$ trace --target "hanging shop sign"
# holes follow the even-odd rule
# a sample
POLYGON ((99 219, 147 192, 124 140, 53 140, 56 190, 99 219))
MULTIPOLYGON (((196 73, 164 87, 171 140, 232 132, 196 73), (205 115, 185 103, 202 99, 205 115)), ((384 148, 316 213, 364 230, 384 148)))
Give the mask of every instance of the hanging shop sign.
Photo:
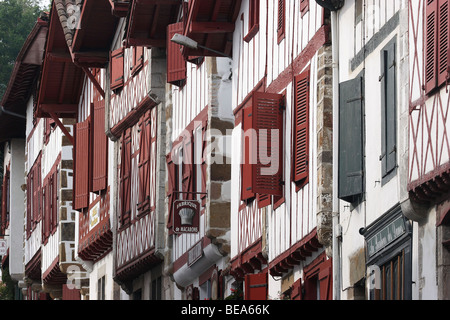
POLYGON ((406 230, 405 222, 402 216, 400 216, 388 224, 372 236, 366 240, 367 244, 367 248, 369 257, 371 257, 384 248, 404 234, 406 230))
POLYGON ((173 219, 173 229, 174 233, 179 234, 187 233, 190 234, 199 232, 200 210, 200 202, 195 200, 178 200, 174 202, 173 219))

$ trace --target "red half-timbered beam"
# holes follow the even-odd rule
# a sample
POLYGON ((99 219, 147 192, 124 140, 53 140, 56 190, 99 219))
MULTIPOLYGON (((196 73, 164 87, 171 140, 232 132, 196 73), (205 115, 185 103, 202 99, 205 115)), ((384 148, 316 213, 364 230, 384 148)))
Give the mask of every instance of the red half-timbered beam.
POLYGON ((68 138, 72 145, 74 145, 74 140, 73 136, 72 136, 61 122, 57 116, 52 112, 48 112, 51 117, 67 138, 68 138))

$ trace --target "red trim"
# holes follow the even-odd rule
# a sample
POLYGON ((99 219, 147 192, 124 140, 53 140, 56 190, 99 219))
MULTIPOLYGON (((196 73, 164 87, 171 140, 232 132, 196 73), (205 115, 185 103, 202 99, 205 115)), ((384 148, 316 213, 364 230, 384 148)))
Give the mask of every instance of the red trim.
POLYGON ((260 270, 264 267, 262 266, 267 264, 267 260, 262 253, 262 240, 260 239, 253 244, 249 246, 235 257, 231 261, 231 269, 230 274, 237 280, 243 280, 246 274, 252 273, 256 270, 260 270))

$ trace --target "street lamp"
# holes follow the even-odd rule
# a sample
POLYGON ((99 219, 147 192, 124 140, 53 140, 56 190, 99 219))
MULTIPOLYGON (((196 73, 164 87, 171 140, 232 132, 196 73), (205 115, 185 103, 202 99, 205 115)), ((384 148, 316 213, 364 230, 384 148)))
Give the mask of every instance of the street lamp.
POLYGON ((207 47, 201 45, 192 39, 183 35, 176 33, 172 37, 171 41, 182 46, 192 49, 197 50, 195 49, 201 48, 215 53, 220 55, 231 59, 231 57, 230 56, 223 53, 207 47))

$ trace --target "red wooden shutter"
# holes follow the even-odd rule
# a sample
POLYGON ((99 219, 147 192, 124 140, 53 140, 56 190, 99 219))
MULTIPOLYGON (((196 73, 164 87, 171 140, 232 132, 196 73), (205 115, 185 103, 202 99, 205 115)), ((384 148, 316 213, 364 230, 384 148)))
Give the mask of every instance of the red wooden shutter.
POLYGON ((74 209, 79 210, 88 207, 89 197, 89 145, 89 137, 90 117, 86 120, 76 124, 75 143, 75 170, 74 174, 75 178, 74 192, 75 196, 74 203, 74 209))
POLYGON ((63 287, 62 294, 62 300, 80 300, 81 298, 80 291, 74 288, 75 289, 70 289, 67 284, 63 284, 62 289, 63 287))
POLYGON ((322 268, 321 266, 321 271, 320 271, 318 276, 320 293, 320 300, 332 300, 332 280, 331 261, 329 262, 328 261, 323 263, 327 265, 322 268))
POLYGON ((438 37, 438 0, 427 0, 426 12, 425 31, 425 90, 427 94, 436 87, 437 83, 437 51, 438 45, 437 41, 438 37))
POLYGON ((265 273, 253 274, 249 274, 245 275, 245 300, 266 300, 267 298, 268 289, 267 287, 268 279, 267 281, 268 274, 266 271, 265 273))
POLYGON ((174 162, 172 160, 169 154, 166 158, 167 169, 168 179, 167 193, 168 201, 168 216, 167 227, 169 230, 169 234, 172 234, 173 232, 172 228, 173 224, 172 218, 173 204, 175 200, 176 196, 175 192, 177 187, 176 180, 176 166, 174 162))
POLYGON ((449 0, 439 0, 439 8, 438 31, 438 69, 438 87, 447 81, 448 71, 448 67, 449 51, 448 53, 449 45, 449 26, 450 28, 449 19, 449 0))
POLYGON ((242 112, 242 128, 243 132, 242 143, 243 148, 242 152, 243 160, 241 166, 241 199, 246 200, 255 196, 255 194, 252 189, 253 172, 252 168, 252 164, 256 162, 255 157, 256 149, 254 145, 257 138, 255 132, 253 128, 253 116, 252 107, 251 105, 244 108, 242 112))
POLYGON ((43 238, 44 240, 48 238, 49 237, 50 229, 51 206, 51 185, 50 180, 49 178, 45 179, 43 190, 44 189, 43 195, 44 205, 43 229, 43 238))
POLYGON ((309 0, 301 0, 300 5, 301 16, 303 16, 307 11, 308 13, 309 7, 309 0))
POLYGON ((95 192, 106 189, 107 181, 107 170, 108 150, 107 146, 108 140, 105 131, 105 100, 94 101, 92 108, 92 121, 93 125, 92 132, 92 191, 95 192))
POLYGON ((58 219, 58 207, 59 209, 58 202, 58 170, 54 170, 56 171, 52 174, 52 183, 51 187, 52 191, 52 200, 51 198, 52 204, 52 210, 51 229, 52 233, 56 231, 58 219))
POLYGON ((179 45, 170 41, 175 33, 183 34, 184 24, 183 22, 177 22, 179 23, 172 24, 167 27, 167 32, 168 36, 167 41, 167 82, 180 87, 183 86, 186 78, 186 62, 183 56, 181 51, 182 47, 179 45))
POLYGON ((293 177, 295 182, 302 182, 302 184, 306 184, 308 179, 309 167, 309 90, 309 69, 303 73, 295 77, 295 93, 294 116, 294 123, 293 128, 294 132, 293 139, 294 137, 293 146, 293 177))
POLYGON ((204 120, 202 124, 202 149, 201 178, 201 182, 202 186, 201 189, 202 194, 201 197, 202 201, 202 205, 206 205, 207 180, 207 120, 204 120))
POLYGON ((27 185, 26 196, 27 200, 26 227, 26 232, 27 240, 30 235, 31 235, 32 221, 32 199, 33 191, 32 187, 33 183, 33 170, 30 170, 30 171, 27 178, 27 185))
POLYGON ((138 210, 141 212, 146 211, 150 209, 150 171, 151 143, 151 111, 148 111, 142 119, 140 125, 140 134, 139 165, 138 163, 139 171, 139 191, 138 210))
POLYGON ((291 299, 294 300, 302 300, 302 282, 300 277, 292 286, 291 295, 291 299))
POLYGON ((260 92, 254 92, 252 102, 252 112, 253 128, 256 129, 257 141, 257 149, 256 153, 257 161, 252 166, 252 191, 255 193, 282 196, 283 167, 282 163, 283 157, 283 113, 281 107, 283 96, 279 94, 272 94, 260 92))
POLYGON ((3 178, 2 187, 2 204, 1 217, 1 221, 0 234, 3 235, 5 234, 6 225, 7 205, 7 186, 8 182, 7 175, 9 173, 6 173, 3 178))
POLYGON ((136 74, 142 67, 144 62, 144 47, 140 46, 137 46, 133 48, 133 60, 132 75, 136 74))
POLYGON ((184 137, 183 144, 183 161, 182 165, 183 171, 183 181, 182 190, 185 192, 189 192, 184 195, 184 199, 188 199, 190 200, 194 199, 193 191, 195 191, 194 180, 195 182, 193 159, 194 146, 193 139, 193 135, 191 130, 188 135, 184 137))
POLYGON ((111 79, 110 84, 111 91, 119 88, 123 86, 124 82, 124 48, 120 48, 111 52, 110 67, 111 71, 110 72, 111 79))
POLYGON ((285 30, 285 0, 278 0, 278 22, 277 31, 278 39, 278 43, 284 38, 285 30))
POLYGON ((130 222, 131 206, 131 128, 128 128, 123 134, 122 143, 121 160, 120 191, 121 213, 120 220, 122 226, 130 222))

